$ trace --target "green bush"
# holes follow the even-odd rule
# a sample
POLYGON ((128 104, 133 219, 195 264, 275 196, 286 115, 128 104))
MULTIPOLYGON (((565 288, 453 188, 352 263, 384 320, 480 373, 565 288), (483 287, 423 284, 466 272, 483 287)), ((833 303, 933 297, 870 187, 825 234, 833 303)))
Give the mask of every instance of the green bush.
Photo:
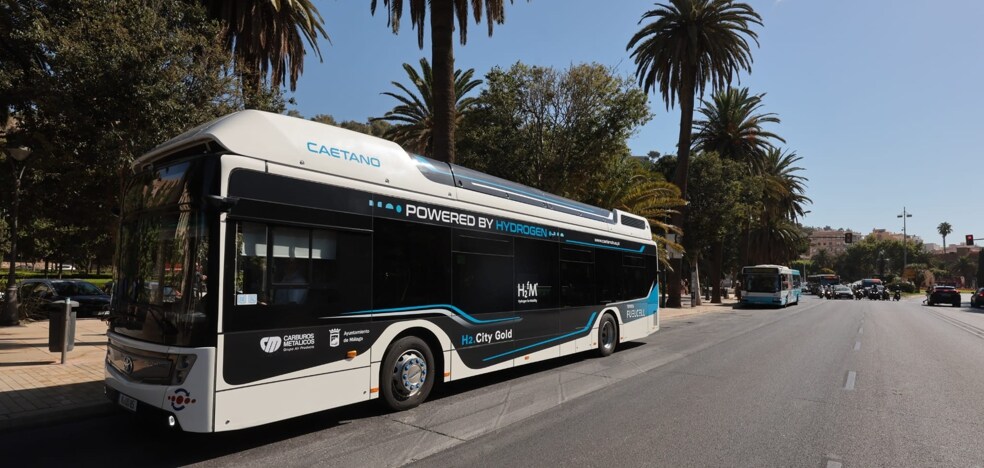
POLYGON ((906 282, 896 281, 888 284, 888 289, 893 291, 896 290, 900 290, 906 293, 912 293, 916 292, 916 287, 912 283, 906 282))

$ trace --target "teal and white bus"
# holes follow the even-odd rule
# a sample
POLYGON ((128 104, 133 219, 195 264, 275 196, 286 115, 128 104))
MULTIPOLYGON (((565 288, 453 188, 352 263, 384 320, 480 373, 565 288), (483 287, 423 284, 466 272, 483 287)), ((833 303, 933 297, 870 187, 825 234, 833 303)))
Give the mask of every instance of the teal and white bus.
POLYGON ((657 248, 645 217, 591 206, 462 167, 407 153, 395 143, 311 121, 256 111, 242 111, 195 128, 137 159, 125 193, 105 370, 106 395, 125 410, 161 415, 167 424, 195 433, 236 430, 377 398, 394 411, 415 407, 427 398, 434 385, 586 351, 609 355, 623 342, 644 338, 658 330, 657 248))
POLYGON ((785 266, 777 265, 758 265, 742 267, 742 288, 741 305, 769 305, 782 307, 798 304, 801 296, 801 275, 799 271, 785 266))

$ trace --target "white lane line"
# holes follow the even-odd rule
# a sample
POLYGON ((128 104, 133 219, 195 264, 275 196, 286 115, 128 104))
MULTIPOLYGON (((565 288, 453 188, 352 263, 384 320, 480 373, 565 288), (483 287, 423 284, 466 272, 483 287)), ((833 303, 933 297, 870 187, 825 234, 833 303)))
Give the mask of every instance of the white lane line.
POLYGON ((855 351, 857 351, 861 349, 861 343, 860 341, 856 341, 854 348, 855 351))
POLYGON ((860 328, 859 326, 858 334, 863 334, 863 326, 861 326, 860 328))
POLYGON ((842 463, 835 461, 831 460, 827 460, 826 468, 842 468, 842 463))
POLYGON ((857 375, 855 371, 849 371, 848 373, 846 382, 844 388, 846 390, 854 390, 855 386, 856 376, 857 375))

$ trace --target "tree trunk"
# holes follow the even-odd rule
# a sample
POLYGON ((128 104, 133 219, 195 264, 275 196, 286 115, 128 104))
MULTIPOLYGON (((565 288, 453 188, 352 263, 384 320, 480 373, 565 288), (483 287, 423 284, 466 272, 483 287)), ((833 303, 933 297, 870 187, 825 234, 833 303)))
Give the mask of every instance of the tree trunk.
POLYGON ((453 47, 454 13, 452 0, 431 0, 431 27, 433 87, 432 91, 433 107, 433 127, 432 132, 433 154, 428 156, 441 161, 455 163, 455 113, 454 66, 453 47))
POLYGON ((717 240, 712 247, 712 260, 710 270, 709 281, 711 281, 712 293, 711 303, 718 304, 722 302, 721 297, 721 290, 720 286, 721 282, 721 273, 724 255, 723 240, 717 240))
MULTIPOLYGON (((681 189, 681 198, 687 201, 687 182, 689 170, 690 146, 691 146, 695 80, 695 74, 689 66, 679 93, 680 107, 681 111, 679 136, 678 141, 677 165, 674 177, 674 183, 681 189)), ((675 269, 668 273, 668 283, 669 296, 667 302, 667 307, 681 307, 681 271, 675 269)), ((671 222, 676 226, 682 226, 689 207, 685 206, 671 217, 671 222)), ((678 239, 678 243, 682 243, 682 239, 678 239)))

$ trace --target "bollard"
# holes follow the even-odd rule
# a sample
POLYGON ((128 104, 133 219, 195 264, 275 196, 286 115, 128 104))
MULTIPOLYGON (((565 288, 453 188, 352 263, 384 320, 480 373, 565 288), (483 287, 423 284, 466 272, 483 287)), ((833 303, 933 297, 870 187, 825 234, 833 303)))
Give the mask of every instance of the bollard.
POLYGON ((67 359, 67 352, 74 348, 74 342, 75 324, 73 308, 78 307, 79 303, 69 300, 59 301, 51 303, 52 308, 64 307, 63 310, 50 310, 49 336, 49 352, 61 352, 61 363, 64 364, 67 359))
POLYGON ((71 322, 72 302, 70 297, 67 297, 65 301, 65 316, 63 324, 62 342, 61 351, 61 364, 65 364, 67 359, 69 327, 71 322))

